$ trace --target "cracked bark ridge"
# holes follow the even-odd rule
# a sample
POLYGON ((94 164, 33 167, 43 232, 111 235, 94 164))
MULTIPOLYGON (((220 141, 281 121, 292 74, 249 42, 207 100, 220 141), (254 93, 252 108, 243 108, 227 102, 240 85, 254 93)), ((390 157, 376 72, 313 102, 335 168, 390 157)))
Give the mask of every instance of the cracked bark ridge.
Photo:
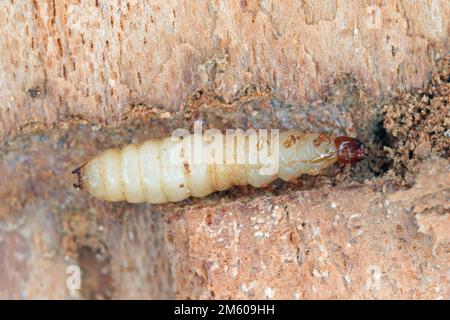
POLYGON ((303 102, 317 100, 322 88, 338 74, 351 73, 374 98, 419 87, 425 83, 435 61, 448 51, 448 17, 450 13, 448 1, 418 2, 413 0, 376 2, 372 5, 351 1, 257 1, 253 0, 169 2, 136 1, 82 2, 52 1, 11 2, 0 6, 0 16, 3 23, 0 34, 2 82, 0 88, 0 137, 27 128, 39 129, 71 122, 119 123, 127 105, 139 103, 159 106, 169 111, 179 110, 187 99, 200 90, 210 92, 226 102, 231 102, 239 92, 252 85, 267 87, 281 100, 303 102))

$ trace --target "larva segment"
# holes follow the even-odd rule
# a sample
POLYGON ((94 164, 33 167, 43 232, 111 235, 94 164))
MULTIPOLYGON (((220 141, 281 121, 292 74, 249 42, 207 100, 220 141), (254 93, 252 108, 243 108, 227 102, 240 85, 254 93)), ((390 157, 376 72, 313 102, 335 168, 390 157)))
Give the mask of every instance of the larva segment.
POLYGON ((279 158, 277 154, 274 154, 271 145, 271 140, 270 135, 260 135, 258 133, 247 137, 246 146, 246 182, 252 186, 258 188, 267 185, 276 179, 278 175, 274 172, 272 173, 266 172, 265 175, 263 170, 274 166, 274 159, 276 162, 279 158))
POLYGON ((233 172, 232 179, 234 185, 241 185, 239 186, 247 185, 247 167, 246 163, 248 163, 247 156, 248 144, 248 140, 243 132, 238 131, 234 136, 232 136, 234 143, 234 158, 232 164, 233 168, 233 172))
POLYGON ((159 141, 155 140, 149 140, 141 144, 138 150, 139 156, 139 163, 143 187, 145 190, 145 201, 152 203, 164 203, 168 201, 162 189, 161 182, 160 184, 162 178, 160 164, 159 141))
POLYGON ((162 173, 161 179, 161 183, 164 194, 170 202, 175 202, 180 201, 190 196, 190 191, 187 187, 187 184, 184 173, 183 166, 179 161, 182 148, 177 148, 179 145, 179 141, 175 141, 171 138, 166 138, 161 141, 159 150, 160 154, 160 169, 162 173))
POLYGON ((123 192, 127 201, 131 203, 137 203, 144 202, 146 199, 144 184, 141 178, 142 177, 139 160, 139 155, 137 145, 131 144, 122 149, 120 158, 121 162, 121 172, 123 183, 123 192))
POLYGON ((281 134, 280 137, 280 169, 278 175, 281 179, 288 181, 296 179, 302 174, 317 175, 337 161, 336 149, 330 138, 328 141, 323 141, 319 144, 317 139, 322 139, 323 135, 317 134, 307 134, 289 131, 281 134))
POLYGON ((182 142, 182 156, 180 161, 182 165, 186 183, 193 197, 203 197, 215 191, 212 186, 209 167, 205 162, 201 161, 203 155, 198 153, 194 146, 199 145, 203 145, 205 144, 203 135, 197 134, 193 134, 184 138, 182 142))
POLYGON ((234 161, 231 157, 231 162, 227 162, 227 142, 223 135, 219 133, 219 134, 209 137, 205 136, 204 145, 208 147, 213 146, 213 150, 206 150, 210 155, 210 163, 208 172, 210 177, 211 185, 212 189, 216 191, 220 191, 225 190, 229 188, 233 185, 232 177, 233 171, 233 165, 234 161))
POLYGON ((95 174, 97 170, 99 175, 102 180, 100 187, 102 189, 100 193, 106 200, 111 201, 121 201, 126 200, 125 196, 121 171, 121 151, 117 149, 110 149, 105 151, 105 153, 100 155, 97 160, 91 166, 91 172, 95 174))
POLYGON ((195 134, 176 139, 170 137, 160 140, 149 140, 140 145, 129 145, 120 150, 116 149, 107 150, 72 172, 78 175, 78 182, 75 186, 85 189, 95 197, 110 201, 118 201, 159 203, 180 201, 190 196, 203 197, 215 191, 223 190, 235 185, 249 184, 255 187, 267 185, 278 177, 286 181, 296 179, 302 174, 317 175, 338 161, 343 164, 356 162, 365 158, 367 151, 362 143, 355 139, 346 137, 333 138, 322 134, 303 133, 292 131, 283 132, 279 136, 265 135, 255 132, 247 134, 238 131, 232 137, 217 133, 213 136, 195 134))

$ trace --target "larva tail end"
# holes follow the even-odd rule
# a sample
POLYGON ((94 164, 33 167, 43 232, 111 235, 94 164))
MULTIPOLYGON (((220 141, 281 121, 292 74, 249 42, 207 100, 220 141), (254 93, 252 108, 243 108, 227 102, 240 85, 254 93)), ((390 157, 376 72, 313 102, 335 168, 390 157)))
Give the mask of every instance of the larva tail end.
POLYGON ((74 188, 79 190, 82 189, 82 178, 81 173, 82 165, 71 172, 72 174, 76 174, 77 176, 77 182, 73 184, 73 186, 74 188))

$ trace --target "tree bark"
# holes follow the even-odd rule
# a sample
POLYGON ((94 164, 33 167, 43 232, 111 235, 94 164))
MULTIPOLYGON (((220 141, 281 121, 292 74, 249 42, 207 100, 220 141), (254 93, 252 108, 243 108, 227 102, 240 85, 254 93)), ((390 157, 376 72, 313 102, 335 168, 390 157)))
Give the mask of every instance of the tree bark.
POLYGON ((199 91, 207 91, 229 103, 243 90, 253 85, 269 88, 276 97, 282 100, 302 102, 318 99, 322 88, 336 75, 350 73, 375 98, 420 87, 427 81, 435 60, 447 53, 450 9, 447 0, 423 1, 339 1, 335 0, 305 1, 238 0, 228 1, 50 1, 13 1, 0 3, 0 80, 0 136, 4 137, 23 128, 39 128, 84 120, 95 123, 119 124, 131 104, 144 103, 172 111, 181 109, 187 98, 199 91), (41 90, 37 98, 32 98, 26 91, 37 87, 41 90))
MULTIPOLYGON (((426 129, 416 135, 426 142, 410 189, 402 191, 382 169, 372 170, 389 163, 383 150, 385 131, 379 110, 382 99, 426 87, 437 60, 448 54, 450 6, 448 0, 416 1, 285 0, 117 1, 48 0, 44 1, 11 0, 0 3, 0 203, 0 298, 276 298, 285 299, 332 298, 373 298, 450 299, 449 284, 450 215, 448 205, 448 154, 440 159, 429 159, 433 149, 426 129), (104 203, 72 188, 71 170, 105 148, 169 135, 174 128, 191 128, 193 120, 204 119, 205 124, 222 130, 228 126, 243 128, 292 128, 362 137, 371 146, 371 159, 353 171, 355 179, 332 187, 312 179, 250 192, 240 189, 182 203, 157 206, 104 203), (71 265, 82 269, 80 291, 67 285, 71 265), (133 120, 149 121, 134 125, 133 120)), ((448 76, 441 81, 442 88, 421 100, 433 114, 433 103, 448 104, 448 76)), ((391 111, 391 130, 402 126, 403 119, 396 110, 409 110, 416 96, 391 111)), ((390 143, 392 154, 410 158, 410 148, 390 143)), ((439 122, 445 128, 444 119, 435 114, 429 122, 439 122)), ((401 132, 412 145, 417 141, 405 132, 401 132)))

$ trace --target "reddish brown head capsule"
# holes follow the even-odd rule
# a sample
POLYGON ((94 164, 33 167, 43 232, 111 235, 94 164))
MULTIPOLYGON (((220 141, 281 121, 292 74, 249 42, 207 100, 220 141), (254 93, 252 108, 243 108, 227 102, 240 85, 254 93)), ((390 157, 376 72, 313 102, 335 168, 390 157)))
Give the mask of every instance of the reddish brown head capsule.
POLYGON ((340 165, 350 164, 358 162, 366 158, 368 151, 366 147, 357 139, 344 136, 340 136, 335 139, 335 144, 337 152, 337 157, 340 165))

